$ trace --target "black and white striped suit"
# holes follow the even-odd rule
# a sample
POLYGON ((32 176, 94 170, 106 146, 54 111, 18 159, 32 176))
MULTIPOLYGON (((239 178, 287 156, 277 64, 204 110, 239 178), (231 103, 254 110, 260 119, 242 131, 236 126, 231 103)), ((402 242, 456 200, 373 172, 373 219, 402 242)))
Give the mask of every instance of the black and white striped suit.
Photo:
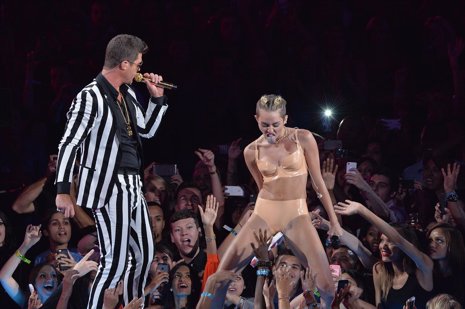
MULTIPOLYGON (((101 252, 101 260, 89 301, 89 308, 101 308, 105 289, 116 286, 117 282, 124 276, 125 291, 124 296, 126 303, 134 297, 142 295, 148 270, 154 251, 147 206, 142 193, 142 183, 139 175, 131 175, 117 174, 122 151, 119 151, 119 135, 115 114, 119 112, 114 100, 105 87, 108 83, 101 74, 76 96, 67 115, 68 119, 64 135, 59 146, 56 181, 58 193, 67 193, 73 174, 74 164, 77 156, 80 161, 77 184, 77 204, 92 209, 96 221, 101 252)), ((121 85, 127 88, 126 100, 132 124, 136 124, 138 151, 142 150, 140 137, 149 138, 154 135, 167 108, 165 97, 151 99, 145 113, 137 100, 135 94, 129 86, 121 85)))

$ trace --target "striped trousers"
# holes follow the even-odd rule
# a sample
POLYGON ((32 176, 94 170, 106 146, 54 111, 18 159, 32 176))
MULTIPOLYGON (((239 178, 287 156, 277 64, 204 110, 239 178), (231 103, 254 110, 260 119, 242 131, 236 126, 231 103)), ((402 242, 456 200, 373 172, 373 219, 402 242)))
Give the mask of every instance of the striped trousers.
POLYGON ((104 291, 108 288, 115 288, 120 280, 124 280, 124 289, 123 296, 125 305, 129 303, 133 298, 142 296, 148 272, 154 253, 154 247, 149 216, 146 202, 143 196, 140 175, 126 175, 118 174, 118 179, 115 183, 110 201, 101 208, 94 210, 93 214, 97 224, 98 238, 101 254, 100 262, 96 276, 92 286, 89 299, 88 308, 103 308, 104 291))

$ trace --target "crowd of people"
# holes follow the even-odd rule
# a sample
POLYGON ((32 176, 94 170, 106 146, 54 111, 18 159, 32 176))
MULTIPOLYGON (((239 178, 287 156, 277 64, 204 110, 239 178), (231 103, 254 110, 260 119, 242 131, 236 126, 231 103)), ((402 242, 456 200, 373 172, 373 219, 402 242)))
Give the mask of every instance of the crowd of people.
POLYGON ((3 121, 0 170, 4 189, 0 195, 0 304, 7 308, 86 308, 92 304, 97 308, 282 308, 409 308, 462 308, 465 304, 465 206, 463 200, 465 193, 465 82, 463 1, 441 4, 431 1, 368 3, 361 1, 97 1, 30 1, 1 3, 2 23, 23 24, 3 31, 10 40, 1 51, 2 66, 11 61, 25 69, 12 72, 2 89, 8 116, 3 121), (119 33, 133 33, 147 41, 151 52, 145 56, 145 42, 137 53, 109 62, 107 43, 119 33), (90 145, 106 134, 123 145, 110 144, 95 152, 90 145), (124 88, 140 70, 145 75, 148 92, 139 84, 124 88), (119 107, 101 113, 102 99, 113 96, 119 107), (83 122, 80 101, 99 106, 83 122), (177 91, 162 90, 155 85, 163 79, 180 85, 177 91), (118 114, 114 135, 101 115, 118 114), (322 120, 319 113, 323 107, 334 107, 336 114, 322 120), (98 151, 109 152, 106 161, 99 162, 98 151), (92 184, 108 176, 107 187, 92 184), (77 122, 85 135, 70 129, 77 122), (133 132, 145 138, 134 140, 133 132), (124 155, 111 151, 123 148, 124 155))

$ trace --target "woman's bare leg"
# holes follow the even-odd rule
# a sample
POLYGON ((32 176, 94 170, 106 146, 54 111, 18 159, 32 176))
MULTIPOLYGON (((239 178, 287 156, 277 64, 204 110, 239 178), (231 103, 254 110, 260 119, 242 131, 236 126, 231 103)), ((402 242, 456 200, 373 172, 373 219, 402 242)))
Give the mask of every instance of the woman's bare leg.
POLYGON ((314 274, 316 274, 316 280, 317 286, 328 309, 334 297, 335 289, 329 267, 329 263, 322 244, 317 232, 313 226, 309 215, 301 215, 292 220, 287 226, 284 232, 286 243, 289 247, 299 259, 303 265, 309 266, 314 274))
MULTIPOLYGON (((229 247, 226 251, 219 265, 218 270, 231 270, 239 273, 249 263, 253 256, 253 251, 250 244, 255 242, 254 231, 258 233, 258 229, 266 230, 270 233, 267 223, 258 215, 254 213, 243 227, 229 247)), ((211 308, 223 308, 224 303, 227 290, 227 285, 224 285, 217 289, 211 308)))

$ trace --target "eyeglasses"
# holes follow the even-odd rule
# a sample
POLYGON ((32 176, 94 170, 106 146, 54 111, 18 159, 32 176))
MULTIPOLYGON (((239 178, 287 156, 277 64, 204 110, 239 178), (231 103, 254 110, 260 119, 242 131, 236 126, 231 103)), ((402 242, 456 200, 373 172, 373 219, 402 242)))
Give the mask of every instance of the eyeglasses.
POLYGON ((139 62, 141 63, 132 62, 128 60, 125 61, 127 61, 131 64, 135 64, 137 66, 138 70, 139 71, 140 71, 142 64, 143 66, 143 61, 139 62))

